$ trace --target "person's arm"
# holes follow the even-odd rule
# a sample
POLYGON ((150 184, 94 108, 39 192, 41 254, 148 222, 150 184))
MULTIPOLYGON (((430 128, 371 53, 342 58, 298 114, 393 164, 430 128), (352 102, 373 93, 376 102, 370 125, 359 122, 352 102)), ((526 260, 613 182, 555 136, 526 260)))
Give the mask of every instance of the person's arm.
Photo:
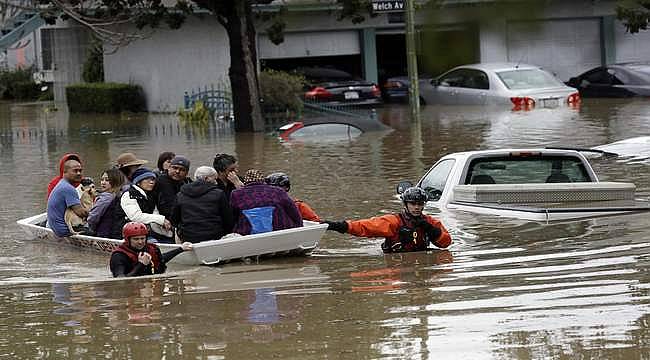
POLYGON ((176 194, 174 190, 174 186, 166 180, 163 181, 165 182, 161 182, 158 191, 156 202, 159 213, 167 218, 171 217, 172 210, 175 203, 176 198, 176 194))
POLYGON ((181 209, 180 205, 182 198, 181 200, 181 195, 180 193, 176 196, 177 198, 173 207, 172 208, 170 219, 171 222, 174 227, 178 227, 180 225, 182 217, 181 214, 181 209))
POLYGON ((321 220, 317 214, 315 212, 308 204, 304 202, 299 200, 295 200, 295 203, 299 210, 304 221, 305 220, 317 222, 320 222, 321 220))
POLYGON ((66 204, 66 208, 70 208, 76 215, 82 218, 86 218, 88 215, 88 210, 82 207, 77 192, 74 188, 70 187, 66 187, 66 189, 63 194, 64 200, 66 204))
POLYGON ((120 203, 125 214, 130 221, 136 222, 140 222, 145 224, 156 223, 163 226, 165 221, 165 216, 158 214, 151 214, 142 212, 136 199, 132 199, 129 192, 125 192, 122 197, 120 203))
POLYGON ((137 263, 130 272, 126 272, 130 267, 130 260, 127 256, 123 254, 118 252, 114 252, 111 256, 110 261, 110 267, 113 277, 131 277, 143 275, 146 269, 146 266, 140 262, 137 263))
POLYGON ((90 210, 88 216, 87 221, 90 227, 94 229, 99 223, 102 217, 114 199, 115 198, 115 194, 108 192, 104 192, 99 194, 95 203, 90 210))
POLYGON ((450 235, 442 223, 438 220, 428 215, 424 215, 428 224, 430 224, 432 229, 427 230, 433 235, 431 242, 437 247, 442 248, 446 248, 452 244, 452 240, 450 235))
POLYGON ((176 256, 181 253, 192 249, 192 244, 188 242, 184 242, 181 246, 177 248, 167 252, 161 255, 161 260, 163 264, 166 264, 176 256))
POLYGON ((347 233, 357 236, 364 237, 387 237, 395 235, 397 233, 399 225, 399 217, 393 214, 354 221, 347 221, 348 227, 347 233))
POLYGON ((225 192, 221 192, 221 196, 219 196, 218 201, 217 207, 222 220, 222 224, 225 234, 231 233, 233 229, 234 225, 233 214, 232 208, 231 208, 229 203, 226 198, 225 192))

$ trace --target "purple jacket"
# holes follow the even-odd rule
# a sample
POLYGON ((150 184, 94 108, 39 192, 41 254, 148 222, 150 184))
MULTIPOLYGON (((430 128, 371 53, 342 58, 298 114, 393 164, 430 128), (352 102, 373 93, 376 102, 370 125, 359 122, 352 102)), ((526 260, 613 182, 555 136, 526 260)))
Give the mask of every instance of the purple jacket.
POLYGON ((114 193, 108 192, 103 192, 98 195, 92 208, 90 209, 87 221, 91 229, 95 231, 97 236, 102 237, 110 237, 114 213, 114 206, 116 205, 114 201, 116 198, 114 193))
POLYGON ((241 211, 258 207, 270 206, 274 206, 273 217, 273 230, 278 230, 298 227, 302 227, 302 218, 294 202, 282 188, 261 183, 250 183, 239 189, 233 191, 231 195, 230 205, 232 206, 236 223, 233 232, 243 235, 247 235, 251 233, 251 226, 248 220, 241 211))

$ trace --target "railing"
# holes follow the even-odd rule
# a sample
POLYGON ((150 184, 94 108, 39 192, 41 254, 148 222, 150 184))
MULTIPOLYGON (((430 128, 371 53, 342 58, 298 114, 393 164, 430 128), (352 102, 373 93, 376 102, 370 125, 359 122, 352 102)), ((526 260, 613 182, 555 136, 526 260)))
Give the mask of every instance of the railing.
POLYGON ((193 89, 184 92, 184 106, 186 110, 192 108, 197 101, 202 101, 205 107, 209 110, 212 117, 214 119, 220 118, 229 120, 232 116, 232 95, 230 89, 224 85, 219 85, 215 88, 214 84, 211 84, 209 88, 205 86, 202 88, 193 89))

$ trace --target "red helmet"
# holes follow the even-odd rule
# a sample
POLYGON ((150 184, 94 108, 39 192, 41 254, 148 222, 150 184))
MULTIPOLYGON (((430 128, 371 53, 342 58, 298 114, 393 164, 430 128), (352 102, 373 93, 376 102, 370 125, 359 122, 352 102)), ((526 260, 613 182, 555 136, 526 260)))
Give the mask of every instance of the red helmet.
POLYGON ((133 236, 144 236, 148 235, 148 230, 145 224, 137 222, 130 222, 125 224, 122 230, 122 234, 124 239, 128 239, 133 236))

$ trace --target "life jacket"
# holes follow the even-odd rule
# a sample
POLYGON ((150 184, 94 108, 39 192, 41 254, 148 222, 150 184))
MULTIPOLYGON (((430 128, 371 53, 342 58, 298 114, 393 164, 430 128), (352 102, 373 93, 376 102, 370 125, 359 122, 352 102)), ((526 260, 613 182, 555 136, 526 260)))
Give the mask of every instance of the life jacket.
MULTIPOLYGON (((148 266, 147 273, 156 274, 162 273, 161 268, 161 260, 158 249, 154 244, 146 243, 144 251, 148 253, 151 257, 151 261, 148 266)), ((123 254, 127 256, 131 262, 133 268, 138 264, 138 253, 128 245, 128 240, 125 240, 121 245, 114 250, 114 252, 118 252, 123 254)))
POLYGON ((430 234, 426 234, 422 227, 416 225, 417 221, 427 221, 420 217, 418 219, 403 213, 395 214, 399 220, 399 224, 398 231, 393 235, 389 237, 386 237, 384 243, 382 243, 382 249, 385 253, 423 251, 427 249, 429 242, 433 242, 435 240, 430 238, 430 234))
MULTIPOLYGON (((113 223, 110 237, 114 239, 120 239, 122 236, 122 228, 126 223, 130 221, 126 215, 120 203, 122 195, 116 197, 115 202, 113 223)), ((143 213, 153 213, 156 207, 155 199, 151 196, 146 196, 132 186, 128 190, 129 195, 131 198, 136 200, 140 208, 143 213)))

